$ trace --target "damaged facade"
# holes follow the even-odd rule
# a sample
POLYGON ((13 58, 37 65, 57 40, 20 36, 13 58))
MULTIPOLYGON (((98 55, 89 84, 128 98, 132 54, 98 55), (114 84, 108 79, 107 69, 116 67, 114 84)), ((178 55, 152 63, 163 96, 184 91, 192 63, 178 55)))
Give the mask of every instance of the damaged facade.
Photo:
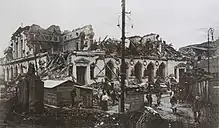
MULTIPOLYGON (((66 31, 62 32, 58 26, 52 25, 48 29, 44 29, 37 25, 31 25, 33 26, 19 27, 18 30, 12 35, 11 44, 5 51, 5 61, 4 66, 5 74, 5 80, 9 81, 21 74, 26 72, 29 63, 34 63, 37 72, 41 77, 43 79, 61 79, 64 77, 70 77, 74 80, 82 85, 91 84, 98 81, 98 82, 105 81, 107 77, 108 81, 114 80, 119 78, 120 67, 121 61, 120 63, 121 51, 120 40, 110 39, 110 38, 101 42, 97 42, 93 41, 94 33, 91 25, 86 26, 72 31, 66 31)), ((164 41, 156 34, 150 34, 142 37, 138 36, 128 37, 126 40, 126 59, 127 79, 137 79, 142 82, 155 82, 156 78, 160 77, 164 79, 168 77, 169 74, 174 74, 178 81, 181 72, 185 71, 185 68, 180 68, 176 66, 181 63, 185 63, 180 53, 176 51, 173 47, 164 41)))
MULTIPOLYGON (((123 68, 126 68, 126 75, 128 80, 131 79, 136 79, 140 81, 138 82, 154 83, 158 77, 163 79, 165 80, 167 79, 169 75, 174 74, 178 82, 180 78, 182 73, 186 71, 186 67, 180 66, 186 62, 183 58, 180 53, 173 49, 171 45, 166 44, 166 42, 161 40, 157 34, 150 34, 142 37, 138 36, 129 37, 127 38, 126 57, 125 56, 126 66, 123 68)), ((121 50, 120 43, 111 39, 107 39, 105 43, 101 45, 103 49, 107 49, 106 52, 106 63, 105 74, 109 80, 114 80, 118 79, 119 74, 121 66, 121 50), (113 71, 115 73, 113 73, 109 71, 113 71)))
POLYGON ((53 25, 46 29, 41 28, 39 25, 32 24, 34 25, 23 27, 19 27, 16 32, 12 35, 11 39, 11 43, 9 47, 5 49, 4 53, 5 53, 4 61, 3 65, 5 81, 10 81, 16 78, 20 74, 26 73, 28 68, 29 63, 33 63, 35 66, 38 75, 40 75, 42 79, 63 79, 59 77, 71 77, 73 71, 71 66, 72 62, 72 56, 76 55, 74 51, 88 50, 93 40, 94 33, 91 25, 86 26, 82 28, 76 29, 72 31, 66 31, 62 32, 58 26, 53 25))
MULTIPOLYGON (((9 82, 15 80, 20 75, 27 73, 27 70, 30 64, 35 66, 35 75, 39 76, 42 81, 51 80, 71 80, 79 85, 87 85, 105 82, 110 82, 116 84, 120 82, 120 72, 121 68, 126 68, 126 72, 127 84, 130 85, 143 83, 150 84, 154 84, 158 78, 166 81, 172 74, 179 82, 182 75, 186 70, 185 64, 186 62, 181 54, 174 49, 171 44, 167 44, 156 34, 151 34, 141 37, 139 36, 127 37, 126 42, 125 59, 126 63, 126 67, 121 67, 121 41, 119 40, 108 38, 98 42, 94 41, 94 33, 91 25, 86 26, 72 31, 66 31, 62 32, 58 26, 52 25, 48 29, 44 29, 37 25, 33 25, 31 26, 21 27, 12 35, 11 44, 5 51, 5 60, 3 64, 4 74, 5 81, 9 82)), ((52 90, 44 88, 45 98, 50 96, 46 93, 52 90)), ((143 102, 143 100, 138 102, 143 102)), ((70 100, 68 95, 68 99, 70 100)))

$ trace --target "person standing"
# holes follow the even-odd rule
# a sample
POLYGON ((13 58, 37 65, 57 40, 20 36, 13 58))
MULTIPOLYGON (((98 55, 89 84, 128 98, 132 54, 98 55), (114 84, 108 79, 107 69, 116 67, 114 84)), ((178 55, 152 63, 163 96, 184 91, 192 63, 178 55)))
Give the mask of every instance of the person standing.
POLYGON ((175 114, 177 110, 177 105, 176 107, 177 103, 177 99, 175 95, 176 94, 173 94, 170 99, 171 107, 172 110, 175 114))
POLYGON ((108 105, 109 95, 108 97, 107 93, 104 92, 101 100, 102 100, 102 109, 105 111, 109 110, 108 109, 108 105))
POLYGON ((200 123, 201 113, 202 104, 199 96, 196 96, 193 104, 193 108, 194 118, 195 122, 196 122, 200 123))
POLYGON ((151 93, 147 94, 146 99, 147 97, 148 105, 150 108, 152 105, 152 100, 153 102, 152 95, 150 94, 151 93))
POLYGON ((115 105, 116 97, 116 95, 115 90, 112 90, 111 94, 112 104, 115 105))

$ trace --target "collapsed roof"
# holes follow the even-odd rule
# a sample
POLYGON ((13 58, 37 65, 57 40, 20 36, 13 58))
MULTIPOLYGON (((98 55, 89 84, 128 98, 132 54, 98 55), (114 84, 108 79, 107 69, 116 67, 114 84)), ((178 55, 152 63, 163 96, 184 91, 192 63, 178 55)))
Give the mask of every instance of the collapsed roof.
POLYGON ((65 52, 67 53, 54 54, 56 55, 48 56, 48 59, 49 57, 47 65, 43 65, 43 61, 39 68, 40 72, 39 74, 42 79, 63 79, 68 77, 68 73, 67 70, 70 65, 70 64, 67 63, 67 60, 69 56, 72 53, 65 52))
MULTIPOLYGON (((142 37, 138 36, 136 36, 128 37, 126 41, 126 56, 142 56, 147 57, 164 58, 173 59, 180 58, 182 57, 181 53, 177 51, 173 48, 171 44, 166 44, 166 42, 158 39, 160 37, 155 34, 149 36, 156 36, 155 39, 151 38, 151 37, 149 38, 148 35, 142 37)), ((121 42, 122 41, 109 38, 101 43, 100 44, 100 49, 105 50, 107 55, 110 55, 121 56, 121 48, 122 50, 121 43, 121 42)))

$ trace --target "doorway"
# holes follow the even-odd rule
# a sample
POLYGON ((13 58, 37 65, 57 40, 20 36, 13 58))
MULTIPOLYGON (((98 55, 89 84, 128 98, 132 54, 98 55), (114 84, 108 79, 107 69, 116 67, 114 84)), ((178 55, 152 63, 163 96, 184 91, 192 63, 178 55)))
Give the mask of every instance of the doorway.
POLYGON ((82 85, 85 85, 85 81, 86 67, 84 66, 77 66, 76 68, 77 82, 78 83, 82 85))

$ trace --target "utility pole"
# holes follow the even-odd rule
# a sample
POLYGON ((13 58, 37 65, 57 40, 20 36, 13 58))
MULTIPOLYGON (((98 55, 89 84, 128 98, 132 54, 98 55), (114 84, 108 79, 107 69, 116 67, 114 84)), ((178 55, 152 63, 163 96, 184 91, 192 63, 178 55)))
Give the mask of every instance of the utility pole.
POLYGON ((214 36, 213 37, 214 32, 214 29, 213 28, 209 28, 208 33, 208 73, 210 73, 210 33, 212 37, 212 43, 214 39, 213 40, 214 36))
POLYGON ((124 97, 125 83, 126 76, 125 71, 126 70, 125 67, 125 0, 122 0, 122 38, 121 36, 122 43, 121 41, 122 49, 121 64, 121 94, 120 99, 121 97, 120 102, 121 102, 120 105, 121 105, 120 108, 120 112, 123 113, 124 113, 125 107, 124 97))

